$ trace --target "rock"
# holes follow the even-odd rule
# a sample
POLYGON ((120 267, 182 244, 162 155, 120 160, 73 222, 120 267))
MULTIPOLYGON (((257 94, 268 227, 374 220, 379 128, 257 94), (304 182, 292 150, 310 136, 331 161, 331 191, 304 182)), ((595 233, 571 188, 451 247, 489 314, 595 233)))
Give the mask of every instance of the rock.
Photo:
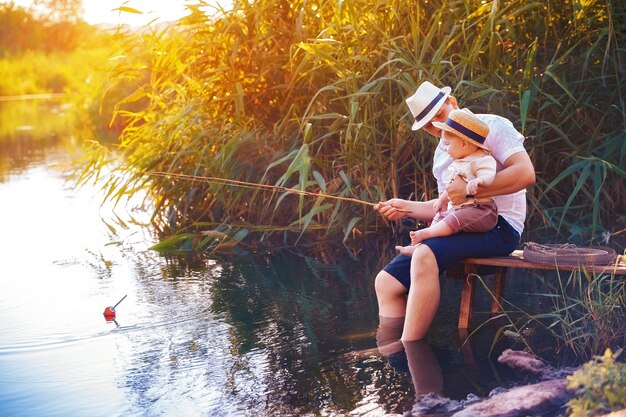
POLYGON ((509 349, 505 349, 498 359, 498 362, 507 365, 512 368, 526 372, 540 375, 550 371, 552 368, 544 362, 533 355, 522 351, 516 351, 509 349))
POLYGON ((415 416, 420 416, 426 414, 430 414, 439 413, 448 414, 452 412, 457 411, 463 407, 463 406, 460 402, 446 398, 434 393, 430 393, 419 398, 417 402, 413 406, 411 411, 405 414, 406 417, 415 416))
MULTIPOLYGON (((498 357, 498 362, 519 370, 533 374, 539 382, 534 384, 517 387, 509 389, 497 388, 491 391, 488 398, 482 400, 470 394, 466 400, 456 401, 435 394, 431 394, 421 397, 413 407, 411 411, 406 413, 404 417, 430 415, 460 417, 525 417, 529 415, 539 415, 543 413, 556 410, 564 406, 574 394, 567 390, 568 382, 565 376, 573 374, 574 368, 567 368, 555 369, 540 359, 526 352, 507 349, 498 357)), ((626 415, 618 414, 606 417, 626 417, 626 415)))
POLYGON ((448 415, 463 408, 464 406, 481 400, 480 398, 470 393, 465 400, 458 401, 443 397, 437 394, 431 393, 419 398, 413 407, 411 411, 406 413, 404 417, 432 415, 448 415))
POLYGON ((529 353, 522 351, 516 351, 509 349, 505 349, 498 359, 498 362, 506 365, 512 368, 538 376, 541 381, 560 379, 563 379, 572 374, 579 367, 565 367, 558 369, 553 368, 542 360, 529 353))
POLYGON ((563 406, 572 396, 567 390, 568 381, 564 379, 558 380, 545 381, 535 384, 514 388, 504 393, 497 394, 490 398, 480 402, 473 404, 454 414, 453 417, 524 417, 530 415, 537 415, 563 406))

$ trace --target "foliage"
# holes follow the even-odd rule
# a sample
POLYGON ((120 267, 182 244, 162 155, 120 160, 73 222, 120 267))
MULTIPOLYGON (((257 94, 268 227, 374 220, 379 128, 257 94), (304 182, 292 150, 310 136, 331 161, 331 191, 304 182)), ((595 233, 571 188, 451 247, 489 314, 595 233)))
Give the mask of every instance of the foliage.
MULTIPOLYGON (((197 6, 190 6, 191 14, 171 27, 149 27, 138 33, 118 32, 110 75, 102 91, 104 113, 123 129, 118 149, 127 163, 117 166, 107 186, 111 200, 147 186, 156 200, 153 222, 164 235, 205 233, 208 224, 235 225, 258 232, 248 234, 247 243, 271 240, 293 245, 307 232, 308 240, 332 237, 353 242, 378 229, 380 220, 368 207, 224 186, 203 182, 150 177, 147 171, 219 177, 334 194, 374 202, 396 196, 419 199, 433 198, 435 188, 430 172, 434 140, 425 134, 410 132, 410 118, 404 100, 423 79, 451 87, 461 103, 477 112, 492 112, 511 119, 527 138, 526 146, 536 167, 539 181, 530 196, 529 230, 565 239, 594 242, 622 237, 626 220, 624 153, 624 62, 625 10, 618 2, 593 0, 531 2, 521 1, 437 0, 426 2, 348 0, 344 2, 268 0, 233 2, 231 10, 218 9, 210 16, 197 6), (297 227, 301 233, 285 232, 297 227)), ((93 143, 80 175, 84 182, 99 174, 104 162, 117 159, 110 150, 93 143)))
POLYGON ((85 48, 72 52, 56 52, 47 54, 37 51, 30 51, 15 55, 8 55, 0 60, 0 96, 49 93, 64 93, 77 97, 92 97, 94 91, 102 81, 103 73, 98 69, 101 61, 108 55, 108 49, 101 47, 85 48))
POLYGON ((41 51, 47 53, 57 51, 72 51, 82 44, 86 37, 90 37, 94 33, 93 28, 79 19, 81 2, 77 0, 64 1, 52 0, 38 0, 39 8, 43 15, 36 15, 29 9, 16 5, 12 2, 0 3, 0 59, 7 54, 19 54, 26 51, 41 51))
POLYGON ((568 377, 569 383, 568 388, 576 391, 575 397, 568 402, 568 407, 571 417, 590 417, 624 409, 626 405, 626 364, 617 360, 622 350, 618 350, 614 355, 608 348, 602 356, 598 356, 568 377))
POLYGON ((63 22, 74 23, 80 20, 83 13, 82 0, 33 0, 32 5, 34 9, 39 11, 40 17, 43 20, 54 22, 63 22))

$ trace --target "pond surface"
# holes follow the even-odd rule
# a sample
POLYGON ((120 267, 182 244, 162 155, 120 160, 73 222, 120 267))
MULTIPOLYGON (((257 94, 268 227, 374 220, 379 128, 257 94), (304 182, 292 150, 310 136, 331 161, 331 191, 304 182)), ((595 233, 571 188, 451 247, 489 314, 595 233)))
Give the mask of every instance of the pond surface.
MULTIPOLYGON (((2 416, 228 416, 381 415, 408 411, 418 396, 432 391, 453 399, 465 399, 469 393, 484 396, 495 387, 515 384, 514 377, 488 354, 496 327, 486 326, 461 348, 456 331, 460 282, 442 279, 442 304, 426 342, 410 344, 404 349, 377 349, 377 340, 397 338, 398 326, 379 326, 373 281, 380 264, 337 254, 343 263, 327 265, 293 251, 228 259, 209 258, 193 261, 162 256, 148 248, 157 241, 149 225, 149 210, 133 201, 113 207, 102 204, 102 195, 96 187, 75 188, 63 168, 73 157, 72 145, 80 135, 53 124, 49 131, 22 127, 41 122, 40 112, 51 113, 41 104, 2 103, 0 110, 20 113, 19 126, 0 137, 0 216, 3 225, 0 246, 0 408, 2 416), (105 321, 103 309, 117 302, 127 296, 117 308, 116 321, 105 321)), ((488 311, 489 301, 486 292, 478 290, 477 310, 488 311)), ((394 254, 366 254, 384 261, 394 254)), ((533 288, 506 289, 522 295, 533 288)))

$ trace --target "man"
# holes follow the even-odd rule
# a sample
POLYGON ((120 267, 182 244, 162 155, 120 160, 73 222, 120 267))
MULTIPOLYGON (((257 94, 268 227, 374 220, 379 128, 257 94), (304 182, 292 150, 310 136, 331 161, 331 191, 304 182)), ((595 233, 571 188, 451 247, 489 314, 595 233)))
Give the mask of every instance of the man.
MULTIPOLYGON (((448 166, 453 162, 440 143, 435 151, 433 166, 433 173, 437 181, 439 194, 446 191, 451 202, 456 205, 461 204, 471 198, 494 197, 499 213, 497 226, 490 231, 483 233, 471 233, 463 232, 450 236, 426 239, 415 250, 412 256, 397 255, 376 277, 375 285, 381 318, 405 317, 402 340, 407 341, 423 339, 434 317, 440 301, 439 273, 448 266, 469 257, 507 256, 518 246, 523 229, 526 212, 525 188, 535 183, 535 171, 523 144, 524 137, 517 132, 510 121, 495 115, 480 114, 476 116, 489 125, 489 133, 484 143, 490 149, 497 162, 497 173, 492 185, 481 187, 475 196, 466 197, 466 184, 460 177, 448 178, 448 166)), ((415 119, 411 130, 423 129, 437 138, 441 138, 442 130, 434 126, 433 122, 445 123, 450 112, 459 108, 456 99, 450 95, 450 87, 439 88, 426 81, 420 85, 415 94, 405 101, 415 119)), ((408 217, 430 222, 435 214, 433 207, 435 200, 420 202, 397 199, 392 199, 373 207, 382 215, 392 221, 408 217)))

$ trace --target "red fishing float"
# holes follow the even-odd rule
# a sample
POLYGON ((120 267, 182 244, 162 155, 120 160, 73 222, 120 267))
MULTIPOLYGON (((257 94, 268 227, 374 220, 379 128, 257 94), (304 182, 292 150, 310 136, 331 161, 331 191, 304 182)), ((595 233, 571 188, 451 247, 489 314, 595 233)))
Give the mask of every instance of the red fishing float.
POLYGON ((113 321, 116 317, 115 307, 116 307, 125 299, 127 295, 125 295, 113 306, 106 307, 103 314, 105 318, 106 321, 113 321))

